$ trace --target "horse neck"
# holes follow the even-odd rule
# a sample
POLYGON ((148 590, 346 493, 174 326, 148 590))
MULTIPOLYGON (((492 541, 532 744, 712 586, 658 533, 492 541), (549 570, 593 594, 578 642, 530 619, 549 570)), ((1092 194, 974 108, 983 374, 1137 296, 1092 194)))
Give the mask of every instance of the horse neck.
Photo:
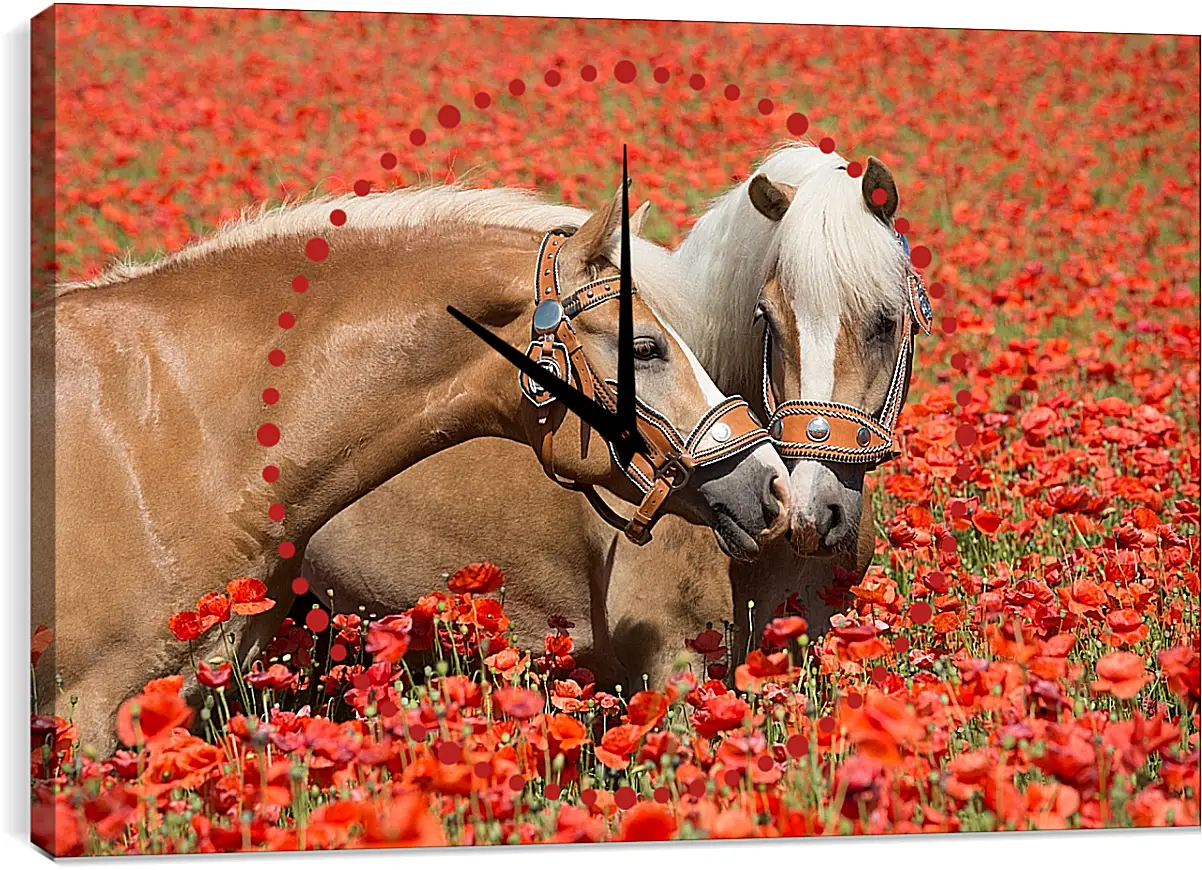
POLYGON ((690 279, 685 284, 689 297, 669 301, 662 313, 676 328, 723 392, 751 397, 759 396, 761 349, 753 323, 754 308, 777 252, 777 226, 754 211, 743 183, 726 193, 700 218, 675 254, 690 279))
POLYGON ((297 311, 298 325, 316 320, 316 332, 298 350, 297 399, 287 404, 281 428, 293 462, 280 464, 283 495, 299 507, 297 538, 306 538, 337 512, 387 480, 429 455, 476 437, 495 436, 522 440, 514 368, 446 313, 448 303, 490 327, 513 346, 528 340, 537 237, 527 232, 489 231, 458 233, 451 239, 398 239, 387 245, 364 235, 357 245, 342 244, 331 256, 305 296, 315 309, 297 311))

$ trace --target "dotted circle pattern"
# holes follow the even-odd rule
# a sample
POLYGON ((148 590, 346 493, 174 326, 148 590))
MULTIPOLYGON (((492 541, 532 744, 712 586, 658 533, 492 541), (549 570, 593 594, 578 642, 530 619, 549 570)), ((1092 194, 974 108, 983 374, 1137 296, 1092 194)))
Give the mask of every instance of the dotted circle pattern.
MULTIPOLYGON (((305 241, 304 256, 312 263, 323 263, 331 253, 329 241, 320 235, 305 241)), ((436 113, 437 124, 448 130, 457 128, 464 120, 460 107, 449 103, 441 106, 436 113)), ((275 448, 283 438, 279 426, 272 422, 263 422, 256 431, 257 442, 264 448, 275 448)), ((639 67, 628 58, 615 63, 613 71, 614 80, 624 85, 633 83, 639 76, 639 67)), ((809 119, 802 112, 792 112, 785 117, 785 127, 792 136, 801 137, 810 127, 809 119)), ((921 270, 930 264, 933 255, 928 247, 920 245, 911 249, 911 262, 921 270)), ((326 612, 314 610, 306 619, 306 624, 312 631, 323 631, 330 624, 326 612)), ((966 448, 977 441, 977 432, 965 423, 957 429, 957 442, 966 448)), ((772 115, 778 109, 773 100, 764 97, 754 102, 755 111, 764 116, 772 115)), ((307 275, 299 274, 291 280, 291 289, 300 295, 309 291, 312 283, 307 275)), ((291 330, 297 326, 297 317, 292 311, 282 311, 276 322, 281 330, 291 330)), ((707 81, 703 74, 695 72, 687 76, 687 86, 697 93, 706 89, 707 81)), ((551 89, 561 85, 563 74, 552 67, 543 73, 543 83, 551 89)), ((796 757, 809 750, 804 738, 796 734, 789 742, 789 754, 796 757)), ((493 105, 493 97, 483 89, 474 95, 473 104, 481 112, 493 105)), ((738 102, 744 94, 736 83, 728 83, 721 91, 727 102, 738 102)), ((395 152, 384 151, 379 158, 381 168, 391 173, 399 163, 395 152)), ((282 368, 287 362, 286 353, 277 347, 269 352, 268 361, 272 368, 282 368)), ((277 464, 266 464, 262 471, 262 479, 270 485, 278 481, 281 473, 277 464)), ((282 396, 276 387, 264 387, 262 401, 268 407, 275 407, 282 396)), ((662 86, 672 79, 672 70, 658 65, 652 72, 652 79, 662 86)), ((369 180, 360 178, 353 183, 353 193, 362 198, 370 194, 373 186, 369 180)), ((344 209, 333 209, 329 216, 330 224, 337 229, 347 224, 348 217, 344 209)), ((526 92, 524 79, 514 78, 505 86, 511 96, 520 97, 526 92)), ((267 511, 272 522, 282 523, 286 515, 284 504, 272 503, 267 511)), ((428 141, 425 131, 419 127, 411 130, 408 136, 411 146, 420 147, 428 141)), ((297 550, 292 542, 285 540, 278 542, 277 550, 281 558, 291 559, 297 550)), ((586 64, 580 70, 581 80, 594 83, 599 77, 597 66, 586 64)), ((957 325, 954 317, 943 317, 940 325, 945 335, 954 334, 957 325)), ((964 482, 972 478, 972 467, 963 462, 957 469, 956 478, 964 482)), ((860 161, 850 161, 846 169, 851 178, 861 177, 864 170, 860 161)), ((294 594, 301 595, 310 590, 307 581, 298 576, 292 583, 294 594)), ((833 138, 827 136, 820 138, 819 147, 824 153, 832 153, 837 146, 833 138)), ((961 352, 951 358, 954 368, 967 372, 968 360, 961 352)), ((928 290, 932 298, 941 299, 947 289, 937 281, 928 290)), ((331 659, 340 660, 348 653, 342 644, 331 646, 331 659)), ((894 221, 897 231, 904 234, 910 231, 910 224, 903 216, 894 221)), ((870 195, 874 202, 882 204, 888 199, 885 190, 877 189, 870 195)), ((946 552, 955 552, 955 540, 949 536, 940 544, 946 552)), ((820 729, 827 733, 834 728, 834 720, 827 716, 820 723, 820 729)), ((588 805, 595 799, 595 791, 586 788, 581 799, 588 805)), ((900 653, 905 639, 900 637, 894 646, 900 653)), ((969 402, 956 397, 962 406, 969 402)))

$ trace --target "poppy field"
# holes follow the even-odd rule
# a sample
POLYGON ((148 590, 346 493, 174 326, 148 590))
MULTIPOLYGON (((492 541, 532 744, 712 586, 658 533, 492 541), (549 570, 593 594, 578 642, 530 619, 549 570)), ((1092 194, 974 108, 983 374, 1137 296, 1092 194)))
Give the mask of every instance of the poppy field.
MULTIPOLYGON (((32 838, 57 856, 1199 825, 1200 655, 1199 39, 1191 37, 58 6, 53 57, 34 53, 34 149, 53 156, 53 185, 34 183, 34 307, 57 281, 90 278, 119 256, 142 260, 177 249, 260 203, 440 182, 534 188, 553 199, 592 209, 611 196, 624 142, 630 145, 633 202, 653 201, 648 236, 674 246, 711 201, 782 142, 806 138, 853 161, 877 155, 896 177, 910 240, 932 254, 921 266, 936 309, 936 334, 919 342, 909 398, 898 425, 904 455, 873 473, 877 555, 864 577, 836 570, 824 595, 843 609, 825 632, 785 602, 756 602, 776 615, 752 649, 732 649, 721 627, 680 641, 680 671, 665 685, 601 687, 573 659, 572 623, 551 614, 542 649, 514 648, 501 571, 486 561, 429 581, 429 593, 406 612, 376 617, 273 602, 260 579, 222 577, 162 627, 165 643, 186 645, 243 619, 282 621, 271 647, 246 670, 227 658, 192 662, 204 696, 196 708, 181 696, 185 674, 163 673, 117 711, 118 751, 102 758, 64 717, 31 716, 32 838)), ((32 667, 46 667, 55 636, 44 628, 33 633, 32 667)))

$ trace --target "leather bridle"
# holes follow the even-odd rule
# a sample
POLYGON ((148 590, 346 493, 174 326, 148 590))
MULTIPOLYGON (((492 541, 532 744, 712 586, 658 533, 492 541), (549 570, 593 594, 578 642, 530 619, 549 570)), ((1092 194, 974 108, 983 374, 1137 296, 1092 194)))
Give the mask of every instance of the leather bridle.
POLYGON ((782 458, 869 466, 870 470, 901 455, 894 442, 894 428, 908 393, 914 353, 914 338, 918 331, 929 334, 932 320, 932 308, 922 277, 909 266, 909 245, 904 235, 893 231, 906 256, 907 268, 905 291, 908 305, 903 306, 902 339, 888 391, 880 412, 875 417, 860 409, 840 403, 797 399, 776 403, 771 381, 771 329, 765 325, 763 361, 763 399, 769 418, 768 429, 774 445, 782 458))
MULTIPOLYGON (((649 449, 636 454, 624 468, 612 443, 608 445, 611 457, 644 496, 630 520, 623 519, 603 501, 593 486, 559 478, 554 468, 552 408, 555 398, 523 373, 518 376, 520 389, 535 411, 540 434, 536 448, 545 473, 560 485, 583 492, 600 516, 640 546, 651 540, 651 530, 668 495, 685 485, 695 469, 714 464, 769 442, 769 435, 754 418, 745 399, 730 396, 709 409, 687 435, 683 435, 666 416, 636 398, 637 429, 649 449)), ((580 391, 611 411, 617 412, 616 382, 600 377, 581 346, 571 321, 582 313, 620 297, 618 276, 603 277, 585 284, 566 297, 561 294, 557 259, 572 230, 554 230, 545 236, 539 248, 535 286, 536 305, 527 356, 565 381, 575 380, 580 391)), ((587 455, 590 431, 582 422, 582 455, 587 455)))

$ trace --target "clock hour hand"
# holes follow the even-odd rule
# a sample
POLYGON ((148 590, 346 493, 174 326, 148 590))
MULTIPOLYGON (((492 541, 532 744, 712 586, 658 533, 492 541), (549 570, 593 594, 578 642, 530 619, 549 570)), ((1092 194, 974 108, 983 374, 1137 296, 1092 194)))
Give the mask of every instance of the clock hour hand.
POLYGON ((447 311, 517 368, 535 381, 606 440, 613 443, 620 457, 627 448, 632 456, 636 447, 631 443, 637 436, 636 430, 627 430, 621 426, 616 416, 570 384, 536 363, 475 321, 452 306, 447 305, 447 311))
POLYGON ((622 465, 627 465, 640 447, 645 451, 646 445, 638 434, 635 398, 636 394, 633 343, 633 281, 631 261, 631 244, 629 218, 627 147, 623 145, 623 156, 619 306, 618 380, 616 401, 618 422, 624 431, 634 433, 634 437, 621 444, 614 444, 622 465))

